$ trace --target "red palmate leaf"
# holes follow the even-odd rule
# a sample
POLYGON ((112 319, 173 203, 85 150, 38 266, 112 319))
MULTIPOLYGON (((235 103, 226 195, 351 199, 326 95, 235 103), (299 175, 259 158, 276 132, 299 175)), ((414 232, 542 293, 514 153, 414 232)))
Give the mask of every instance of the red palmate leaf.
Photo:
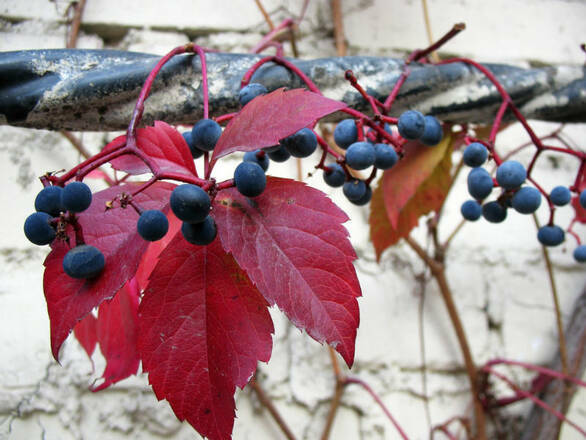
POLYGON ((99 391, 137 372, 140 361, 137 349, 137 339, 139 292, 138 285, 134 277, 118 292, 112 300, 103 302, 99 307, 97 323, 97 333, 100 349, 106 360, 106 367, 102 375, 104 382, 97 387, 93 387, 91 391, 99 391))
MULTIPOLYGON (((106 299, 112 298, 129 279, 133 277, 142 256, 148 245, 136 232, 137 213, 132 209, 119 209, 105 210, 105 203, 124 191, 129 192, 137 186, 129 184, 121 186, 115 186, 94 194, 91 206, 83 213, 79 215, 79 221, 83 229, 85 242, 95 246, 102 251, 106 260, 105 268, 97 278, 88 280, 74 279, 65 274, 62 267, 62 261, 70 246, 62 241, 54 243, 52 251, 45 260, 44 291, 50 320, 52 353, 57 360, 60 347, 76 324, 94 308, 106 299)), ((137 195, 134 200, 145 209, 165 209, 174 185, 158 182, 137 195)))
POLYGON ((371 236, 378 260, 384 250, 408 235, 417 224, 420 217, 431 211, 440 209, 451 185, 451 140, 448 135, 439 145, 430 148, 414 142, 408 146, 406 156, 394 167, 385 171, 381 180, 373 193, 370 209, 370 218, 371 236))
POLYGON ((258 96, 247 104, 227 125, 214 150, 212 162, 234 151, 251 151, 261 148, 276 145, 282 139, 313 123, 317 120, 329 114, 347 107, 344 103, 330 99, 318 94, 302 89, 296 89, 288 91, 282 88, 265 95, 258 96))
MULTIPOLYGON (((195 176, 196 172, 192 155, 182 135, 175 129, 162 121, 155 121, 154 127, 150 127, 142 128, 137 130, 136 141, 137 145, 144 153, 150 157, 152 161, 160 167, 162 172, 172 172, 182 174, 188 176, 195 176)), ((149 173, 150 169, 142 160, 133 155, 125 155, 110 161, 113 168, 135 175, 140 174, 149 173)), ((125 142, 125 135, 114 139, 111 143, 104 147, 104 151, 109 151, 125 142)))
POLYGON ((582 178, 581 182, 578 186, 579 193, 572 198, 571 203, 575 211, 575 217, 576 221, 581 223, 586 224, 586 209, 581 206, 579 199, 579 195, 582 191, 586 190, 586 173, 582 178))
POLYGON ((257 360, 268 361, 271 355, 273 326, 267 307, 267 303, 232 257, 223 250, 218 239, 206 247, 190 245, 179 232, 161 255, 139 307, 139 348, 144 370, 148 372, 150 382, 158 398, 168 400, 180 421, 186 419, 200 434, 210 439, 229 439, 232 431, 235 405, 234 398, 235 386, 243 387, 256 369, 257 360))
POLYGON ((74 334, 76 339, 78 340, 90 359, 94 351, 97 344, 97 322, 96 318, 93 314, 89 314, 76 324, 74 328, 74 334))
POLYGON ((326 341, 338 351, 349 366, 353 363, 356 332, 359 322, 359 314, 357 298, 361 293, 353 263, 356 255, 348 239, 348 232, 342 225, 348 218, 324 193, 293 180, 268 177, 266 191, 255 199, 248 199, 233 189, 220 192, 215 200, 213 212, 218 228, 218 233, 225 250, 231 253, 270 304, 277 304, 295 325, 306 330, 309 335, 321 342, 326 341))

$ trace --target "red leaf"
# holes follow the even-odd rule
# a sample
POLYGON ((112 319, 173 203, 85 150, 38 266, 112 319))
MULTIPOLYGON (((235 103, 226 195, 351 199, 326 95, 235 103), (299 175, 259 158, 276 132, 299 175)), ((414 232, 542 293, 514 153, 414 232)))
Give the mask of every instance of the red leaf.
MULTIPOLYGON (((77 322, 103 301, 113 297, 129 279, 133 277, 148 243, 140 237, 136 231, 137 213, 132 209, 119 209, 105 210, 105 203, 124 191, 130 192, 136 185, 123 185, 109 188, 94 194, 91 206, 83 213, 79 215, 79 221, 83 229, 85 242, 95 246, 103 252, 106 262, 104 270, 96 279, 84 280, 74 279, 65 274, 62 267, 62 261, 70 246, 61 241, 55 243, 51 252, 45 261, 44 290, 50 319, 52 355, 57 359, 60 347, 77 322)), ((168 205, 169 197, 174 185, 158 182, 133 198, 143 209, 162 209, 168 205)))
POLYGON ((268 361, 271 353, 273 327, 266 302, 231 256, 223 250, 218 239, 206 247, 190 245, 179 232, 163 252, 139 307, 139 350, 143 363, 143 369, 149 373, 149 380, 158 398, 168 400, 180 421, 186 419, 200 434, 211 439, 229 439, 232 431, 235 405, 234 398, 235 386, 243 387, 256 369, 257 361, 268 361))
POLYGON ((77 323, 74 328, 74 335, 86 352, 90 360, 93 353, 95 349, 97 342, 97 321, 94 315, 90 314, 77 323))
POLYGON ((137 349, 137 339, 139 292, 137 283, 135 279, 131 279, 115 296, 111 301, 104 302, 99 306, 97 325, 97 334, 101 351, 107 362, 106 367, 102 375, 104 382, 91 390, 97 392, 137 372, 140 361, 137 349))
POLYGON ((218 228, 218 234, 226 251, 231 252, 238 263, 245 271, 271 305, 276 303, 295 325, 306 330, 310 336, 321 342, 325 340, 339 352, 349 366, 353 363, 356 332, 359 322, 359 312, 356 298, 361 294, 353 263, 356 255, 348 239, 348 232, 342 225, 348 218, 325 194, 300 182, 291 180, 268 177, 266 191, 254 199, 245 198, 234 188, 220 192, 216 197, 213 212, 218 228))
MULTIPOLYGON (((162 172, 171 172, 189 176, 197 175, 194 164, 193 158, 187 145, 182 135, 176 130, 163 121, 155 121, 154 127, 149 127, 138 129, 136 140, 137 146, 153 160, 160 168, 162 172)), ((133 155, 129 154, 115 159, 110 162, 113 168, 135 175, 139 174, 150 173, 150 168, 139 158, 133 155)), ((109 151, 124 143, 126 136, 122 136, 115 139, 103 149, 109 151)))
POLYGON ((575 211, 575 220, 580 223, 586 224, 586 209, 582 207, 579 201, 579 196, 582 191, 586 190, 586 174, 583 175, 581 183, 578 186, 578 194, 572 197, 571 204, 575 211))
POLYGON ((330 99, 304 89, 296 89, 288 91, 282 88, 265 95, 258 96, 247 104, 227 125, 214 150, 212 163, 224 156, 236 151, 251 151, 261 148, 276 145, 282 139, 313 123, 322 117, 346 107, 344 103, 330 99))

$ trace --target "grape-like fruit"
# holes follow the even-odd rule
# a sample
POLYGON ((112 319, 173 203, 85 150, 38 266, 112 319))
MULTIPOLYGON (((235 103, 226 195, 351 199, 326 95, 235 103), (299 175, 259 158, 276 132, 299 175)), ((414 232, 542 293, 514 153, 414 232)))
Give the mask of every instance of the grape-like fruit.
POLYGON ((36 211, 46 213, 54 217, 59 216, 60 212, 65 210, 62 205, 62 196, 63 188, 58 186, 47 186, 40 191, 36 197, 34 205, 36 211))
POLYGON ((484 218, 488 221, 492 223, 498 223, 502 222, 506 219, 507 215, 507 209, 498 202, 496 201, 492 201, 487 203, 482 206, 482 214, 484 218))
POLYGON ((383 170, 388 169, 395 165, 398 159, 398 155, 392 146, 385 144, 380 143, 374 145, 375 153, 375 157, 374 166, 379 169, 383 170))
POLYGON ((354 142, 347 150, 345 156, 346 163, 352 168, 356 170, 363 170, 373 165, 375 161, 375 150, 373 145, 367 142, 354 142))
POLYGON ((427 146, 434 146, 438 144, 441 140, 443 136, 443 130, 441 124, 438 119, 430 115, 424 117, 425 121, 425 125, 423 133, 419 139, 421 143, 427 146))
POLYGON ((357 200, 350 200, 351 203, 355 205, 361 206, 365 205, 370 202, 370 201, 372 197, 372 190, 368 185, 363 196, 357 200))
POLYGON ((563 186, 557 186, 553 188, 550 194, 550 198, 552 203, 557 206, 563 206, 568 204, 571 200, 571 192, 567 187, 563 186))
POLYGON ((538 231, 537 237, 539 242, 546 246, 556 246, 562 243, 565 238, 565 234, 562 228, 556 225, 547 225, 541 227, 538 231))
POLYGON ((357 141, 358 135, 356 124, 353 119, 345 119, 337 124, 334 130, 334 141, 339 147, 346 150, 349 146, 357 141))
POLYGON ((586 209, 586 190, 584 190, 580 193, 579 198, 579 202, 582 207, 586 209))
POLYGON ((520 187, 526 179, 526 171, 524 166, 516 160, 509 160, 504 162, 497 168, 496 175, 496 180, 501 187, 508 190, 520 187))
POLYGON ((365 194, 367 189, 365 182, 361 180, 357 179, 353 179, 344 183, 343 188, 343 192, 347 199, 351 201, 351 202, 360 200, 365 194))
POLYGON ((475 168, 470 171, 467 179, 468 191, 471 196, 477 200, 481 200, 487 197, 491 193, 493 186, 493 181, 491 176, 485 169, 481 168, 475 168))
POLYGON ((266 172, 269 166, 269 160, 268 156, 266 152, 261 152, 261 150, 257 150, 253 151, 249 151, 244 154, 243 161, 248 162, 252 162, 256 163, 266 172), (260 156, 259 158, 259 153, 261 153, 260 156))
POLYGON ((222 130, 220 126, 216 121, 209 119, 202 119, 196 123, 192 129, 192 138, 194 147, 205 152, 213 150, 222 133, 222 130))
POLYGON ((317 149, 317 138, 313 131, 308 128, 304 128, 280 141, 282 145, 286 147, 291 156, 302 158, 310 156, 317 149))
POLYGON ((182 224, 181 231, 185 240, 192 244, 197 245, 204 246, 212 243, 217 235, 217 229, 215 221, 211 216, 207 216, 203 222, 194 224, 185 222, 182 224))
POLYGON ((85 211, 91 204, 92 198, 91 188, 83 182, 76 181, 68 184, 64 187, 62 194, 62 204, 64 209, 77 213, 85 211))
POLYGON ((142 212, 137 222, 137 231, 142 238, 148 241, 157 241, 164 237, 168 230, 169 226, 168 219, 162 211, 158 210, 147 210, 142 212))
POLYGON ((530 214, 535 212, 539 207, 541 203, 541 193, 535 188, 525 186, 527 187, 523 187, 515 193, 512 199, 512 205, 514 209, 518 212, 522 214, 530 214))
POLYGON ((485 163, 488 157, 488 151, 486 147, 482 144, 478 142, 473 142, 468 145, 464 151, 463 156, 463 160, 466 165, 474 168, 479 167, 485 163))
POLYGON ((573 255, 574 259, 578 262, 586 262, 586 245, 580 245, 574 250, 573 255))
POLYGON ((332 187, 339 187, 343 185, 345 181, 346 177, 345 171, 341 165, 336 163, 331 163, 333 164, 328 164, 324 170, 323 174, 323 178, 326 184, 332 187))
POLYGON ((207 216, 211 207, 211 201, 208 193, 198 186, 193 184, 183 184, 176 187, 171 194, 170 199, 170 205, 173 212, 179 219, 186 222, 195 223, 203 221, 207 216))
POLYGON ((251 83, 243 87, 239 92, 239 102, 241 106, 245 106, 250 101, 258 96, 268 93, 267 88, 263 85, 259 83, 251 83))
POLYGON ((234 174, 234 182, 237 189, 242 195, 249 197, 255 197, 262 194, 266 186, 266 177, 264 171, 257 163, 251 162, 241 162, 236 168, 234 174))
POLYGON ((191 154, 194 159, 201 157, 204 153, 205 152, 195 147, 193 140, 192 133, 192 131, 187 131, 182 133, 182 135, 190 150, 191 154))
POLYGON ((28 240, 34 244, 41 246, 43 245, 50 244, 55 239, 56 233, 54 228, 50 224, 52 217, 45 212, 36 212, 27 217, 24 224, 24 233, 28 240))
POLYGON ((291 156, 287 149, 279 144, 279 148, 276 149, 267 153, 270 160, 277 162, 286 162, 291 156))
POLYGON ((73 278, 80 279, 87 279, 95 277, 102 271, 105 265, 105 260, 104 256, 100 250, 93 246, 84 244, 75 247, 69 250, 65 256, 62 263, 63 268, 66 274, 73 278))
POLYGON ((420 112, 412 110, 408 110, 400 115, 399 119, 397 124, 399 133, 404 139, 410 140, 414 140, 418 139, 423 135, 425 128, 425 118, 420 112))
POLYGON ((468 200, 462 204, 461 209, 461 213, 464 219, 471 221, 476 221, 481 217, 482 213, 482 207, 477 201, 473 200, 468 200))

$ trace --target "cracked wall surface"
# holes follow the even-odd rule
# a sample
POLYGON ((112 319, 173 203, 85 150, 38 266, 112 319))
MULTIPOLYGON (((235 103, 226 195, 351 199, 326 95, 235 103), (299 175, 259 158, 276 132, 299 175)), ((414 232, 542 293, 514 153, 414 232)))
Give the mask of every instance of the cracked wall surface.
MULTIPOLYGON (((47 250, 29 245, 22 233, 22 222, 33 209, 34 198, 41 186, 35 178, 45 172, 71 168, 81 157, 59 133, 0 126, 0 152, 3 188, 0 194, 3 233, 0 247, 0 439, 199 439, 190 426, 177 420, 166 403, 157 401, 143 374, 94 394, 88 388, 104 369, 104 360, 96 353, 91 364, 76 341, 68 339, 61 355, 62 365, 56 364, 50 353, 48 316, 42 290, 42 264, 47 250)), ((359 258, 356 265, 363 292, 353 374, 361 378, 375 390, 412 439, 427 439, 430 427, 457 415, 471 416, 470 393, 456 338, 437 287, 426 268, 409 247, 402 243, 385 252, 377 264, 367 228, 368 210, 348 204, 339 190, 325 187, 318 172, 304 180, 328 193, 352 218, 346 225, 359 258)), ((557 353, 557 334, 548 280, 531 217, 512 214, 503 225, 492 225, 482 221, 462 227, 446 256, 447 276, 477 364, 499 357, 547 365, 557 353)), ((437 36, 456 22, 465 21, 469 29, 447 46, 444 51, 478 59, 526 65, 545 63, 583 64, 584 54, 580 51, 586 7, 582 1, 524 0, 485 2, 466 0, 430 0, 432 30, 437 36)), ((226 51, 245 52, 269 30, 252 1, 217 2, 213 7, 204 0, 181 0, 163 8, 153 0, 130 1, 88 0, 78 47, 115 48, 161 54, 188 41, 226 51)), ((276 331, 271 362, 259 365, 258 379, 299 439, 320 439, 335 386, 328 350, 291 325, 280 311, 271 309, 276 331)), ((350 53, 396 56, 427 44, 420 1, 344 0, 344 22, 350 53)), ((66 0, 0 1, 0 51, 64 47, 66 0)), ((329 438, 375 440, 400 438, 370 395, 355 384, 346 389, 329 438)), ((329 1, 312 0, 300 28, 299 51, 306 58, 336 55, 329 1)), ((249 388, 236 392, 237 417, 232 438, 263 440, 283 438, 281 432, 249 388)), ((566 321, 586 282, 585 268, 572 262, 572 242, 550 250, 563 314, 566 321)), ((537 162, 536 179, 546 188, 568 183, 577 166, 572 158, 546 155, 537 162)), ((460 221, 459 205, 467 199, 465 177, 461 175, 448 199, 438 233, 445 239, 460 221)), ((498 431, 506 438, 517 438, 530 405, 524 402, 510 407, 498 421, 498 431)), ((262 1, 276 23, 299 12, 302 0, 262 1)), ((497 147, 508 152, 527 140, 519 126, 511 126, 498 136, 497 147)), ((116 134, 79 133, 86 147, 95 152, 116 134)), ((580 392, 569 414, 580 426, 586 426, 586 393, 580 392)), ((568 125, 563 132, 581 148, 586 148, 586 125, 568 125)), ((270 174, 296 177, 295 163, 271 164, 270 174)), ((518 384, 527 384, 533 376, 520 369, 504 369, 518 384)), ((218 178, 229 177, 240 158, 233 158, 220 171, 218 178)), ((412 234, 425 248, 431 243, 422 226, 412 234)), ((572 211, 568 207, 555 214, 561 226, 569 223, 572 211)), ((535 123, 537 134, 548 134, 559 124, 535 123)), ((564 426, 562 439, 578 438, 572 429, 564 426)), ((503 384, 495 382, 495 391, 504 396, 508 391, 503 384)), ((305 160, 305 175, 318 157, 305 160)), ((525 162, 530 158, 527 149, 518 156, 525 162)), ((547 219, 543 206, 538 213, 542 223, 547 219)), ((584 241, 586 227, 576 229, 584 241)))

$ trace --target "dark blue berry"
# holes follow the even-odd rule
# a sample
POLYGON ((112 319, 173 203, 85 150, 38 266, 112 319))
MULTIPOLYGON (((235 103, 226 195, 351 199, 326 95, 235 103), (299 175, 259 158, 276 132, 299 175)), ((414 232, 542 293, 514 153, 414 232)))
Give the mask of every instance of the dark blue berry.
POLYGON ((182 135, 188 146, 190 150, 191 154, 194 159, 201 157, 204 153, 205 152, 195 147, 193 140, 192 134, 191 130, 186 132, 182 133, 182 135))
POLYGON ((346 149, 352 144, 357 141, 358 135, 356 124, 353 119, 345 119, 337 124, 334 130, 334 140, 337 145, 342 149, 346 149))
POLYGON ((363 170, 373 165, 375 160, 375 150, 373 145, 367 142, 354 142, 347 150, 345 156, 346 163, 352 168, 356 170, 363 170))
POLYGON ((102 271, 105 265, 105 260, 104 256, 100 250, 93 246, 83 244, 85 245, 79 245, 68 251, 63 260, 62 266, 66 274, 73 278, 80 279, 87 279, 95 277, 102 271))
POLYGON ((468 175, 467 181, 468 191, 471 196, 477 200, 481 200, 487 197, 491 193, 493 186, 493 181, 491 176, 485 169, 481 168, 473 168, 468 175))
POLYGON ((497 168, 496 175, 496 180, 501 187, 508 190, 517 188, 522 185, 526 178, 526 171, 524 166, 516 160, 509 160, 504 162, 497 168))
POLYGON ((556 246, 562 243, 565 238, 565 234, 562 228, 556 225, 547 225, 541 227, 538 231, 537 238, 540 243, 546 246, 556 246))
POLYGON ((217 229, 215 221, 211 216, 207 216, 203 222, 194 224, 185 222, 182 224, 181 231, 185 240, 192 244, 197 245, 204 246, 212 243, 217 235, 217 229))
POLYGON ((142 238, 148 241, 157 241, 164 237, 168 230, 169 226, 168 219, 162 211, 158 210, 145 210, 140 216, 137 223, 137 231, 142 238))
POLYGON ((586 262, 586 245, 580 245, 574 250, 573 255, 574 259, 578 262, 586 262))
POLYGON ((367 188, 365 182, 361 180, 357 179, 353 179, 344 183, 343 188, 343 192, 347 199, 351 201, 357 201, 361 199, 365 195, 367 188))
POLYGON ((461 213, 464 219, 471 221, 476 221, 481 217, 482 213, 482 207, 477 201, 473 200, 468 200, 462 204, 461 209, 461 213))
POLYGON ((42 246, 43 245, 50 244, 54 239, 56 235, 55 229, 50 224, 52 217, 48 214, 44 212, 36 212, 27 217, 24 224, 24 231, 26 238, 34 244, 42 246))
POLYGON ((567 187, 563 186, 557 186, 553 188, 550 194, 550 198, 552 203, 557 206, 563 206, 568 204, 571 200, 571 192, 567 187))
POLYGON ((317 138, 313 131, 308 128, 304 128, 282 140, 281 139, 281 144, 286 147, 291 156, 302 158, 310 156, 317 149, 317 138))
POLYGON ((242 195, 249 197, 255 197, 262 194, 266 186, 266 177, 264 171, 257 163, 251 162, 241 162, 236 168, 234 174, 234 182, 237 189, 242 195))
POLYGON ((41 190, 36 197, 35 202, 35 207, 36 211, 46 213, 54 217, 59 216, 60 212, 65 210, 62 205, 62 196, 63 188, 56 186, 48 186, 41 190))
POLYGON ((579 202, 582 207, 586 209, 586 190, 584 190, 580 193, 579 198, 579 202))
POLYGON ((479 167, 485 163, 488 157, 488 151, 486 147, 482 144, 478 142, 473 142, 466 147, 463 154, 463 160, 466 165, 470 167, 479 167))
POLYGON ((372 197, 372 190, 370 187, 366 187, 366 188, 365 192, 363 196, 357 200, 350 200, 351 203, 355 205, 361 206, 365 205, 370 202, 370 201, 372 197))
POLYGON ((268 157, 269 155, 270 160, 277 162, 286 162, 291 156, 287 149, 279 144, 278 148, 272 151, 268 152, 268 157))
POLYGON ((518 212, 522 214, 530 214, 535 212, 539 207, 541 203, 541 193, 535 188, 526 186, 517 191, 514 195, 512 199, 512 205, 514 209, 518 212))
POLYGON ((241 106, 245 106, 250 101, 258 96, 268 93, 267 88, 263 85, 259 83, 251 83, 243 87, 239 92, 239 102, 241 106))
POLYGON ((222 130, 220 126, 216 121, 209 119, 202 119, 196 123, 192 129, 192 137, 194 148, 204 151, 212 151, 216 144, 222 133, 222 130))
POLYGON ((323 174, 323 178, 326 184, 332 187, 339 187, 343 185, 345 181, 346 177, 345 171, 341 165, 336 163, 331 163, 333 164, 328 164, 324 170, 323 174))
POLYGON ((442 140, 443 134, 443 130, 440 122, 433 116, 429 115, 424 117, 425 121, 425 127, 423 133, 419 139, 421 143, 427 146, 433 146, 438 144, 442 140))
POLYGON ((203 221, 209 213, 211 205, 211 201, 208 193, 198 186, 193 184, 183 184, 176 187, 173 191, 170 197, 170 205, 173 212, 179 219, 186 222, 195 223, 203 221))
POLYGON ((92 194, 89 186, 82 182, 75 181, 68 184, 64 187, 62 194, 62 202, 64 209, 77 213, 85 211, 91 204, 92 198, 92 194))
POLYGON ((502 222, 506 219, 507 215, 507 209, 498 202, 496 201, 492 201, 487 203, 482 206, 482 214, 484 218, 488 221, 492 223, 498 223, 502 222))
POLYGON ((244 154, 243 161, 248 162, 252 162, 256 163, 266 172, 269 166, 269 158, 266 152, 259 150, 249 151, 244 154))
POLYGON ((408 110, 400 115, 399 119, 397 124, 399 133, 404 139, 410 140, 414 140, 418 139, 423 135, 425 128, 425 118, 420 112, 412 110, 408 110))
POLYGON ((378 143, 374 145, 375 153, 375 157, 374 166, 379 169, 385 170, 390 168, 395 165, 398 159, 398 155, 392 146, 385 144, 378 143))

